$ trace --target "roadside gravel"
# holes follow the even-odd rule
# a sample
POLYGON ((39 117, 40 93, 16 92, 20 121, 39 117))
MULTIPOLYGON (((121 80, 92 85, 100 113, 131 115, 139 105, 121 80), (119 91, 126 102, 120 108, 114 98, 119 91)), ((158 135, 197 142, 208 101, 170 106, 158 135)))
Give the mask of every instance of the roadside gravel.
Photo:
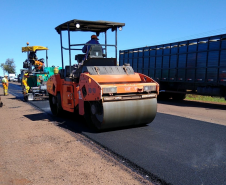
POLYGON ((102 151, 95 145, 91 146, 86 142, 87 138, 77 133, 73 133, 73 136, 68 132, 57 126, 57 123, 47 119, 42 112, 36 109, 27 103, 17 99, 13 95, 6 96, 2 96, 2 88, 0 88, 0 93, 4 106, 0 108, 0 185, 28 185, 33 184, 37 185, 52 184, 56 185, 83 184, 123 184, 127 185, 136 184, 153 184, 148 181, 120 163, 116 160, 102 151))

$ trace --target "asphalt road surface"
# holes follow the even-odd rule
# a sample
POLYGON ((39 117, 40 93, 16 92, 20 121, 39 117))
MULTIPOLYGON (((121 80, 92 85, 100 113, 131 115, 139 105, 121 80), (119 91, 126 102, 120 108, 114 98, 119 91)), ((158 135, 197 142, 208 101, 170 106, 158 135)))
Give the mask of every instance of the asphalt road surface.
MULTIPOLYGON (((68 127, 72 122, 73 126, 74 132, 79 132, 118 155, 123 157, 133 164, 138 166, 155 178, 161 179, 163 183, 178 185, 226 185, 226 126, 216 124, 190 119, 161 113, 157 113, 155 120, 149 125, 142 127, 130 128, 110 131, 99 133, 94 132, 88 128, 82 123, 83 119, 75 120, 67 119, 61 127, 68 127)), ((51 114, 48 101, 34 101, 30 103, 38 107, 49 114, 51 114)), ((9 92, 18 98, 22 98, 20 85, 10 84, 9 88, 9 92)))

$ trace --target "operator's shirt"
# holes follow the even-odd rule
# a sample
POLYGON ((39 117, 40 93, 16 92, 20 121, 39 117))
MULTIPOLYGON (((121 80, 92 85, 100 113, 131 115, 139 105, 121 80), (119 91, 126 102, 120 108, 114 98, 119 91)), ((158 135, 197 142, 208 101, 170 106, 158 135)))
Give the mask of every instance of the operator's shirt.
MULTIPOLYGON (((87 56, 90 49, 91 45, 84 45, 83 49, 82 47, 82 52, 85 53, 86 53, 84 60, 87 59, 87 56)), ((85 44, 101 44, 97 41, 99 40, 93 39, 92 39, 85 44)))

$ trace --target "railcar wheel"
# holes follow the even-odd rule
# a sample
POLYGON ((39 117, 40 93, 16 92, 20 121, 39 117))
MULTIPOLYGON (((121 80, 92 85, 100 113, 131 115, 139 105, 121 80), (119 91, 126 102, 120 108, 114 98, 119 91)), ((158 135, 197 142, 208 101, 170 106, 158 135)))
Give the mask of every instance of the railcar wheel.
POLYGON ((157 100, 167 100, 171 98, 171 93, 169 93, 163 92, 159 94, 157 98, 159 99, 157 100))
POLYGON ((186 98, 186 94, 180 93, 176 93, 172 94, 173 101, 174 100, 184 100, 186 98))

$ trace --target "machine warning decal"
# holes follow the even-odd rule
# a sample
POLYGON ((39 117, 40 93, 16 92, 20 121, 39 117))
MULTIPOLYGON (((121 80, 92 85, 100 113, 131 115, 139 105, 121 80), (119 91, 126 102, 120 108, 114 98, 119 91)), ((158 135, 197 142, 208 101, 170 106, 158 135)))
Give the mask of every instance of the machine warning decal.
POLYGON ((77 91, 79 92, 79 99, 82 99, 81 91, 77 91))
POLYGON ((51 90, 52 88, 51 87, 53 86, 49 85, 48 84, 48 89, 51 90))
POLYGON ((90 88, 88 89, 89 93, 93 93, 91 92, 96 93, 96 88, 90 88))

